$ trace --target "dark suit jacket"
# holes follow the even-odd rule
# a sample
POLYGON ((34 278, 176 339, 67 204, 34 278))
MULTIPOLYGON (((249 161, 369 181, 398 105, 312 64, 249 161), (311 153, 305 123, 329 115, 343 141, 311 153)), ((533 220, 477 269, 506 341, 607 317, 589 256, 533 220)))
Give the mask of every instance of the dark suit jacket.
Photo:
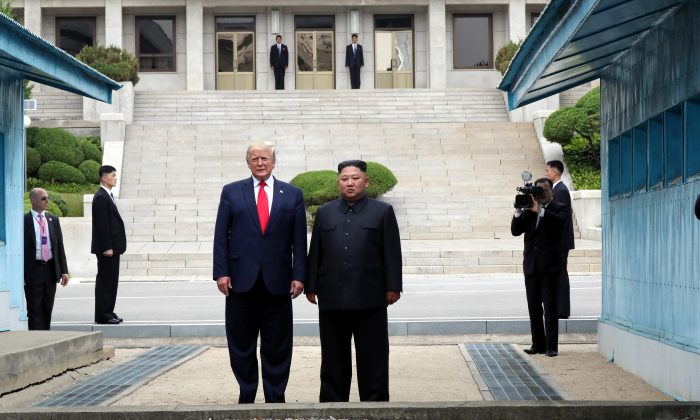
POLYGON ((393 208, 389 204, 365 197, 352 206, 352 222, 347 223, 349 207, 346 201, 340 198, 320 207, 316 213, 308 259, 309 269, 308 281, 305 286, 306 291, 318 294, 319 309, 324 310, 354 310, 386 307, 386 291, 402 291, 402 261, 399 231, 393 208))
POLYGON ((568 216, 563 236, 562 244, 565 250, 575 249, 574 241, 573 218, 570 192, 564 182, 560 182, 553 188, 553 200, 565 205, 568 211, 568 216))
POLYGON ((105 189, 100 187, 94 195, 92 205, 92 236, 91 253, 100 255, 111 248, 115 254, 123 254, 126 250, 126 236, 124 223, 120 215, 117 207, 105 189))
POLYGON ((357 44, 357 50, 356 54, 353 54, 352 44, 346 45, 346 50, 345 67, 360 67, 364 66, 363 50, 361 45, 357 44))
MULTIPOLYGON (((66 259, 64 248, 62 233, 58 217, 45 211, 49 233, 55 269, 55 278, 57 283, 63 274, 69 274, 66 259)), ((35 277, 34 271, 36 256, 36 236, 31 211, 24 216, 24 270, 25 282, 35 277)))
POLYGON ((271 46, 270 52, 270 66, 274 67, 279 68, 279 67, 284 68, 288 66, 288 50, 286 44, 281 44, 281 55, 278 51, 277 45, 276 43, 271 46))
POLYGON ((306 277, 306 259, 307 239, 306 214, 301 190, 294 186, 275 179, 270 217, 264 235, 260 226, 255 199, 253 178, 252 177, 223 186, 216 221, 214 237, 213 279, 225 276, 231 277, 233 292, 240 293, 250 290, 261 272, 267 290, 272 294, 281 295, 289 294, 291 281, 296 280, 304 282, 306 277))
POLYGON ((540 272, 552 272, 561 270, 563 262, 561 257, 562 239, 568 212, 564 205, 552 200, 545 208, 545 214, 537 225, 537 214, 531 211, 524 211, 520 217, 513 217, 511 224, 511 232, 513 236, 519 236, 524 233, 524 254, 523 270, 526 275, 535 274, 535 268, 540 272))
POLYGON ((700 196, 699 194, 697 200, 696 198, 695 208, 695 212, 696 218, 700 219, 700 196))

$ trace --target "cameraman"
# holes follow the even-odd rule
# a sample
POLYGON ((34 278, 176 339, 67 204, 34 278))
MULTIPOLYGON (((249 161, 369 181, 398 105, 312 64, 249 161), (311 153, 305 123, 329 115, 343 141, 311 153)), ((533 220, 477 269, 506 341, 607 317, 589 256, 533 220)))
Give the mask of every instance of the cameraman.
POLYGON ((523 267, 532 339, 532 346, 524 350, 526 354, 545 354, 551 357, 558 356, 558 325, 557 288, 559 276, 563 263, 561 258, 562 238, 568 216, 566 206, 553 200, 552 183, 548 178, 539 178, 534 185, 542 189, 541 193, 531 197, 529 208, 516 209, 511 225, 511 235, 518 236, 524 233, 524 258, 523 267), (544 313, 544 327, 542 319, 544 313))

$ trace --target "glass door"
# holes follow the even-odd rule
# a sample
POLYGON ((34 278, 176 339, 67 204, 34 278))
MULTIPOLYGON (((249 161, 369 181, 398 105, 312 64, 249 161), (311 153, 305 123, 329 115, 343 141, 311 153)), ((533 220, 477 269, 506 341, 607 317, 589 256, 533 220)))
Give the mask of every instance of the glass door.
POLYGON ((333 89, 335 80, 334 71, 334 59, 333 55, 334 47, 334 35, 333 31, 297 31, 295 36, 296 48, 296 89, 333 89))
POLYGON ((216 55, 217 63, 217 75, 216 86, 218 90, 255 90, 255 57, 254 32, 216 32, 217 42, 216 55))
POLYGON ((414 71, 413 54, 413 30, 377 30, 375 33, 375 88, 413 88, 414 71))

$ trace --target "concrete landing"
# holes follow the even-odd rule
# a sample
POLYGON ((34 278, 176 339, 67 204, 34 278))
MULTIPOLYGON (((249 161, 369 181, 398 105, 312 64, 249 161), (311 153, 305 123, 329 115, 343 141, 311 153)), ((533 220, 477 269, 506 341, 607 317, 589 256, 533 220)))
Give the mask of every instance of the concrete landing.
POLYGON ((0 395, 20 389, 32 384, 40 382, 69 370, 88 365, 110 357, 111 352, 104 352, 102 332, 38 331, 13 331, 0 333, 0 395))

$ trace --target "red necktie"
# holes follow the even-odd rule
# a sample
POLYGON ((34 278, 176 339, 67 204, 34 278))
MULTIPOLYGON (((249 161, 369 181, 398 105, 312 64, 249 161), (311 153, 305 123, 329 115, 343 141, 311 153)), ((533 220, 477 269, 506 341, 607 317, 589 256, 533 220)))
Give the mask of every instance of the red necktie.
POLYGON ((266 184, 263 180, 259 184, 259 189, 257 203, 257 209, 262 232, 264 235, 269 219, 269 215, 268 198, 264 188, 266 184))

